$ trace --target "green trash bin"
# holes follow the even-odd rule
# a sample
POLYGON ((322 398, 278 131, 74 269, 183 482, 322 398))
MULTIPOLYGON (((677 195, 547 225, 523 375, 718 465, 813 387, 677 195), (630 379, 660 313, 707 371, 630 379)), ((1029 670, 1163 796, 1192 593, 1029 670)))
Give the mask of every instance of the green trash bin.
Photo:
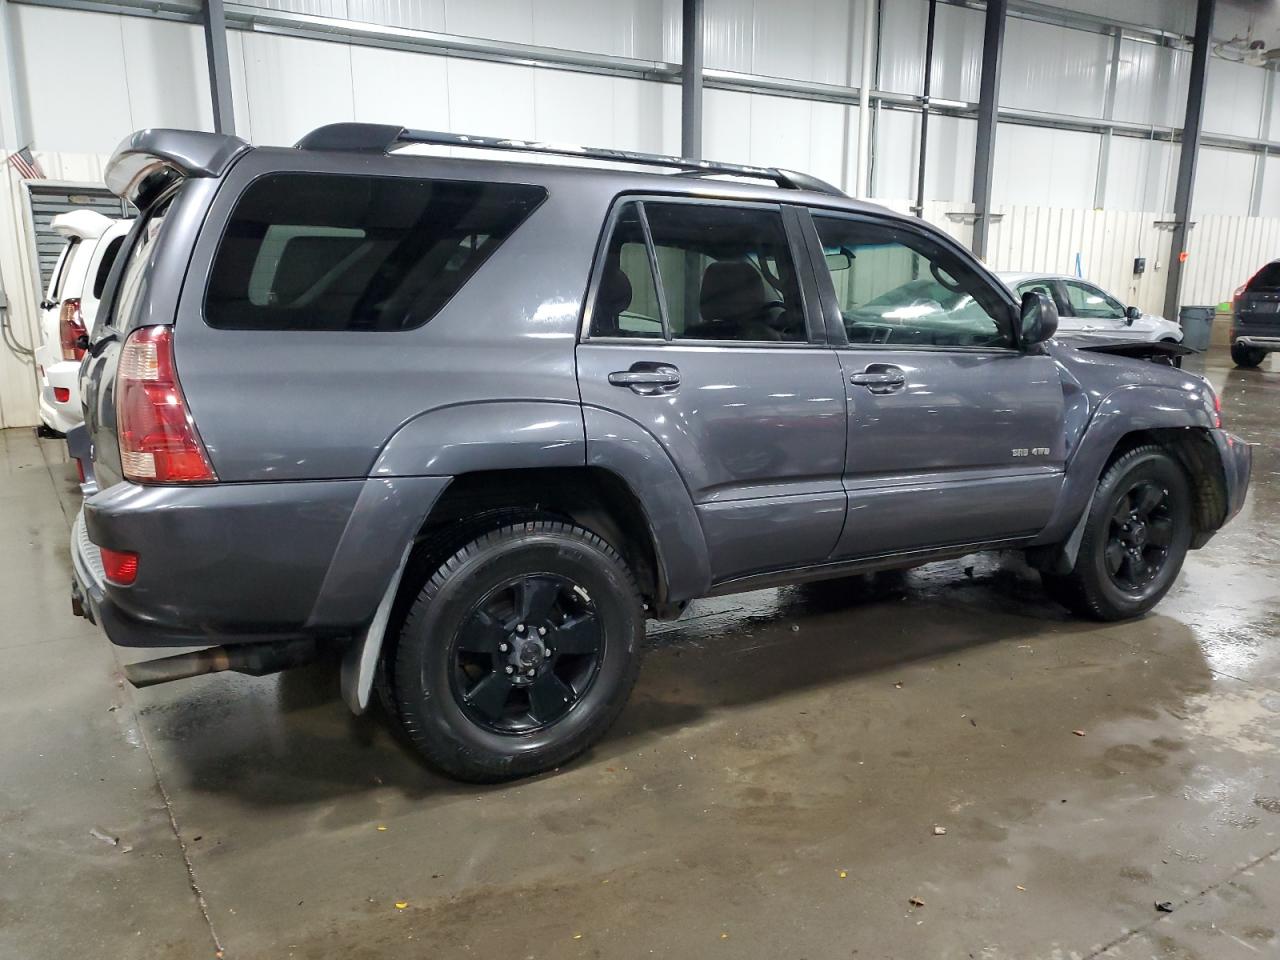
POLYGON ((1179 322, 1184 334, 1183 345, 1192 350, 1203 353, 1209 349, 1213 322, 1216 310, 1215 306, 1183 306, 1179 313, 1179 322))

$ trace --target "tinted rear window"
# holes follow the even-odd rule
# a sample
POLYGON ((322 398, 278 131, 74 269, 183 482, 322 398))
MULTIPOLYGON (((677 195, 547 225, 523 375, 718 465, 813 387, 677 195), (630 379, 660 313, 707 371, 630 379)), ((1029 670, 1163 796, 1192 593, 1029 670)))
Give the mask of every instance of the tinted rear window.
POLYGON ((1280 261, 1266 264, 1250 281, 1247 288, 1249 292, 1275 292, 1280 291, 1280 261))
POLYGON ((429 321, 546 196, 543 187, 520 184, 464 182, 283 172, 255 180, 238 200, 214 260, 205 303, 206 321, 217 328, 279 330, 405 330, 429 321))

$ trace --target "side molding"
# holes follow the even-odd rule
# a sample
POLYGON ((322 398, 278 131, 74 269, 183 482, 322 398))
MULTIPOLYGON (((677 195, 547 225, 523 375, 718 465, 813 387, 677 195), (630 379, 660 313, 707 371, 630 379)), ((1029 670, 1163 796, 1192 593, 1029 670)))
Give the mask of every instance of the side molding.
POLYGON ((706 594, 710 587, 711 571, 706 540, 689 492, 670 458, 658 440, 632 420, 596 407, 584 407, 587 465, 607 470, 621 478, 641 502, 650 529, 653 533, 661 576, 666 585, 667 601, 676 603, 706 594))

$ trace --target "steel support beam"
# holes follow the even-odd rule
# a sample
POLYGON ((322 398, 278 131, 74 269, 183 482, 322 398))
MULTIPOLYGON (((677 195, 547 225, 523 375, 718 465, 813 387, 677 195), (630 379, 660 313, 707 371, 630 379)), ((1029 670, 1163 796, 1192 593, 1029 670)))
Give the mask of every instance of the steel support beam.
MULTIPOLYGON (((1114 111, 1121 54, 1122 34, 1118 29, 1112 37, 1111 54, 1103 107, 1103 119, 1110 121, 1114 118, 1114 111)), ((1099 152, 1099 158, 1095 184, 1094 208, 1099 210, 1105 207, 1106 194, 1109 171, 1111 146, 1115 130, 1109 127, 1102 134, 1099 152)))
POLYGON ((204 0, 202 8, 202 19, 206 49, 210 91, 215 133, 235 134, 234 113, 226 30, 227 30, 223 0, 204 0))
MULTIPOLYGON (((1271 131, 1271 117, 1274 98, 1275 79, 1276 73, 1274 67, 1268 66, 1265 70, 1264 92, 1259 123, 1259 137, 1264 143, 1270 139, 1271 131)), ((1265 173, 1269 152, 1266 146, 1255 159, 1255 172, 1250 201, 1250 216, 1260 216, 1265 179, 1265 173)))
POLYGON ((1196 167, 1201 141, 1201 130, 1213 20, 1216 0, 1197 0, 1195 32, 1189 76, 1185 116, 1182 132, 1175 197, 1173 231, 1166 285, 1164 314, 1171 320, 1177 320, 1184 265, 1188 244, 1196 167))
POLYGON ((704 43, 703 38, 703 0, 683 0, 682 11, 681 121, 681 155, 688 158, 702 159, 703 73, 704 43))
POLYGON ((1008 0, 988 0, 985 13, 984 37, 973 183, 973 199, 976 217, 973 227, 972 249, 975 255, 985 259, 988 249, 992 189, 994 176, 995 143, 999 110, 998 103, 1005 28, 1008 0))
POLYGON ((924 66, 917 173, 916 203, 912 210, 917 216, 923 218, 925 204, 930 106, 936 28, 937 0, 929 0, 924 58, 924 66))
POLYGON ((31 127, 26 88, 22 81, 24 73, 20 59, 25 53, 17 40, 12 11, 7 0, 0 0, 0 147, 6 155, 31 144, 31 127))

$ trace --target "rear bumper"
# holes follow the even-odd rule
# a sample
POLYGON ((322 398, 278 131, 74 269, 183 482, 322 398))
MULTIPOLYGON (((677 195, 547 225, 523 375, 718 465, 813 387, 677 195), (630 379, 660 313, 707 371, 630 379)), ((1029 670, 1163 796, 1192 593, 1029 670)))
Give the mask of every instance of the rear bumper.
POLYGON ((79 386, 79 363, 75 361, 62 361, 46 366, 40 383, 39 402, 41 420, 51 429, 65 434, 83 422, 79 386), (66 390, 68 399, 64 401, 57 399, 57 390, 66 390))
POLYGON ((404 552, 439 493, 447 486, 448 478, 399 478, 383 480, 346 480, 166 487, 119 483, 89 497, 75 523, 71 541, 74 574, 72 601, 118 645, 132 647, 223 645, 350 634, 371 618, 404 552), (139 554, 138 577, 129 587, 108 583, 103 574, 99 545, 139 554))
POLYGON ((1233 337, 1234 344, 1247 347, 1261 349, 1268 351, 1280 351, 1280 336, 1257 336, 1249 334, 1239 334, 1233 337))

